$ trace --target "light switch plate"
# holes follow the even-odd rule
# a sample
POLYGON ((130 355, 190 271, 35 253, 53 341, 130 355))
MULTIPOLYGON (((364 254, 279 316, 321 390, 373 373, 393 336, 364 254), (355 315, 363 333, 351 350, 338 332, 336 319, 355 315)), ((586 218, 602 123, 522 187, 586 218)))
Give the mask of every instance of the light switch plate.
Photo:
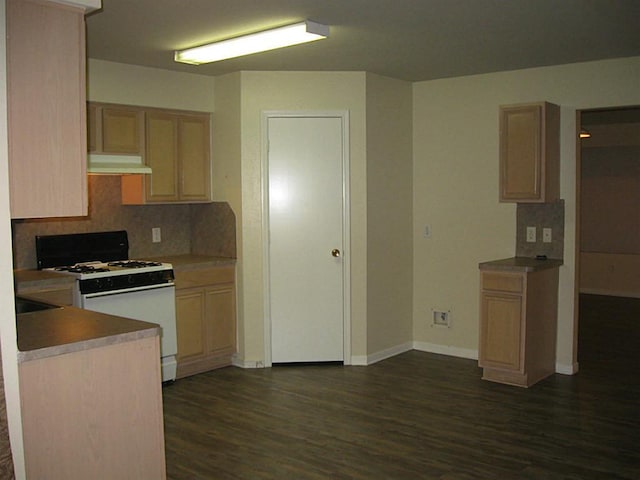
POLYGON ((158 227, 153 227, 152 230, 152 242, 155 243, 160 243, 161 241, 161 229, 158 227))

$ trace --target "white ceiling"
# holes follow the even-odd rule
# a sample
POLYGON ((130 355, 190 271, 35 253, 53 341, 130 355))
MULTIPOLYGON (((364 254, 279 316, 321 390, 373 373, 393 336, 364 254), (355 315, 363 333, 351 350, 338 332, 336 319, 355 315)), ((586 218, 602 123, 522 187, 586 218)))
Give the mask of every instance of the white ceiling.
POLYGON ((92 58, 214 76, 240 70, 280 70, 365 71, 412 81, 417 81, 507 70, 640 55, 640 0, 126 0, 103 0, 103 9, 87 17, 88 56, 92 58), (307 19, 330 25, 330 36, 327 40, 200 66, 181 65, 173 61, 174 50, 300 21, 307 19))

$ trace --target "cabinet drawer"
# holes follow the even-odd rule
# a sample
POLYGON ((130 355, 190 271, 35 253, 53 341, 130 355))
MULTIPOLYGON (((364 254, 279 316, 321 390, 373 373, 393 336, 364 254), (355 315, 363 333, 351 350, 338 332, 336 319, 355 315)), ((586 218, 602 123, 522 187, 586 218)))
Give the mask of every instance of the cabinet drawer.
POLYGON ((233 283, 235 280, 235 266, 231 265, 223 266, 190 270, 175 270, 175 278, 176 288, 180 289, 224 283, 233 283))
POLYGON ((482 273, 482 289, 487 290, 502 291, 506 292, 519 293, 523 292, 524 279, 523 275, 515 274, 491 273, 482 273))

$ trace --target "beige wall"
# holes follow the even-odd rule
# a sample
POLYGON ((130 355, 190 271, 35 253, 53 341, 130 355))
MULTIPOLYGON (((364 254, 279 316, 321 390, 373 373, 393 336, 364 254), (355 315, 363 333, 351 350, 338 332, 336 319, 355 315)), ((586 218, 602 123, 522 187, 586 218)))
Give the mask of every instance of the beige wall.
POLYGON ((243 272, 243 249, 242 240, 243 236, 242 227, 243 222, 242 201, 241 142, 241 73, 233 73, 216 78, 215 87, 216 108, 213 126, 212 157, 212 186, 214 200, 220 200, 228 202, 235 215, 236 225, 236 246, 237 252, 236 277, 237 327, 238 349, 237 356, 242 360, 245 356, 244 340, 245 336, 244 320, 244 307, 245 301, 243 272))
MULTIPOLYGON (((640 146, 581 148, 581 251, 586 252, 595 252, 640 255, 640 213, 640 146)), ((640 142, 640 130, 638 136, 640 142)))
POLYGON ((215 78, 207 76, 178 72, 93 59, 88 59, 87 66, 87 100, 94 101, 145 106, 210 112, 214 112, 214 92, 215 78))
POLYGON ((546 100, 561 105, 561 197, 565 199, 565 263, 560 272, 557 366, 559 370, 568 373, 576 369, 574 306, 576 219, 576 160, 575 109, 582 109, 640 104, 640 57, 583 63, 414 83, 414 341, 424 348, 471 357, 477 355, 478 323, 478 262, 512 256, 515 248, 515 205, 498 203, 498 107, 502 104, 546 100), (430 310, 434 306, 452 309, 452 329, 436 329, 428 326, 430 310), (424 224, 432 224, 432 239, 421 238, 424 224))
POLYGON ((412 268, 413 262, 412 221, 412 83, 371 74, 366 75, 366 121, 367 219, 367 363, 411 347, 412 337, 412 268))
POLYGON ((580 252, 580 281, 579 285, 581 293, 640 298, 640 262, 640 255, 634 254, 600 253, 594 252, 580 252))

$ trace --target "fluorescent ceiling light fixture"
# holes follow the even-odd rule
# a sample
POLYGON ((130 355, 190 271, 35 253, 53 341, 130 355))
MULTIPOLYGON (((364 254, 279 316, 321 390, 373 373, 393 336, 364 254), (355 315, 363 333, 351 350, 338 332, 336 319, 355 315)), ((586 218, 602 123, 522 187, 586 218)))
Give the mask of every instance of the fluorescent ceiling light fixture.
POLYGON ((329 26, 307 20, 303 22, 251 34, 174 52, 174 61, 179 62, 198 65, 280 48, 327 38, 329 34, 329 26))

